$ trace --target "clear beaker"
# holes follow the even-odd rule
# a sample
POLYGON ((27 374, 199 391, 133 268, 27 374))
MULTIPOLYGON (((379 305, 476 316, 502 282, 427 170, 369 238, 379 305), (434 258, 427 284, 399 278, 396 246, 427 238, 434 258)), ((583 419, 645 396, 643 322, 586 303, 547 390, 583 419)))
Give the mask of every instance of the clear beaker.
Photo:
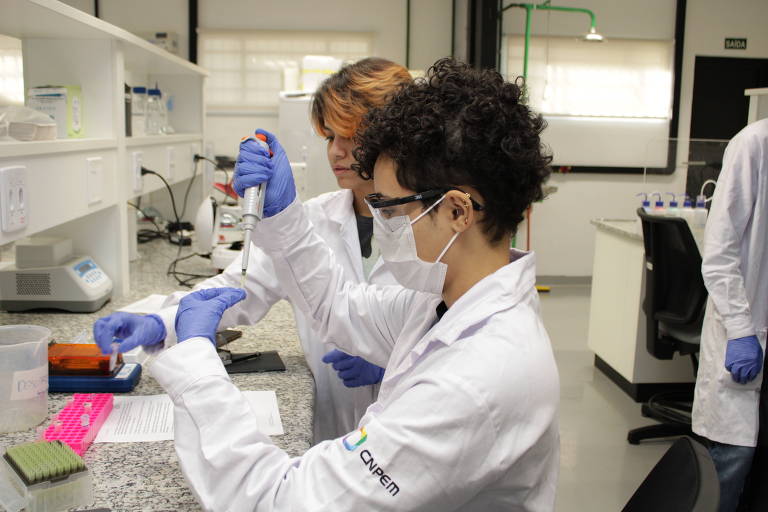
POLYGON ((44 327, 31 325, 10 325, 0 327, 0 433, 18 431, 32 428, 47 418, 48 372, 47 349, 51 334, 50 330, 44 327))

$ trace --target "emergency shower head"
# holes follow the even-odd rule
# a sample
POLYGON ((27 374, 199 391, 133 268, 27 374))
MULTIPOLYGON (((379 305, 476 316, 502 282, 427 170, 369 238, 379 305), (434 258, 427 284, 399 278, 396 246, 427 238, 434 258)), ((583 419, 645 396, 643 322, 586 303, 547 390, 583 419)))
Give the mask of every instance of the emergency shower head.
POLYGON ((581 39, 586 42, 603 42, 604 40, 603 36, 596 32, 595 26, 592 26, 587 34, 581 39))

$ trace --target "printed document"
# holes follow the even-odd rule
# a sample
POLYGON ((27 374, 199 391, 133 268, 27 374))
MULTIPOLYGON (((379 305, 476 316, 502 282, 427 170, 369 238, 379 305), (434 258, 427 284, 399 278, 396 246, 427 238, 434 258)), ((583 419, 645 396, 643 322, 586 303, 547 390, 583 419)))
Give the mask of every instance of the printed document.
MULTIPOLYGON (((148 395, 146 396, 114 396, 113 409, 101 428, 94 442, 139 442, 173 440, 173 405, 169 395, 148 395)), ((284 435, 283 428, 278 408, 275 391, 242 391, 243 394, 252 410, 258 430, 267 435, 284 435)))

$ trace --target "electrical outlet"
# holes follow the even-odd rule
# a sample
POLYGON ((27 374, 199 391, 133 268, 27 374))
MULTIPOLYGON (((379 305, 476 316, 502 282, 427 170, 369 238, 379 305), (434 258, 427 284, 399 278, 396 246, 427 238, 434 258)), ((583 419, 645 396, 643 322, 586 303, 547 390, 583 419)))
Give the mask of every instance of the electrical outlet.
POLYGON ((175 152, 175 147, 166 147, 167 159, 167 173, 166 178, 168 182, 172 182, 174 178, 175 174, 176 165, 175 152))
POLYGON ((27 226, 29 213, 27 188, 26 183, 26 168, 23 166, 14 166, 0 169, 0 204, 2 207, 1 218, 2 230, 5 232, 11 232, 21 230, 27 226))
POLYGON ((102 201, 103 179, 103 161, 102 157, 92 157, 86 159, 86 192, 88 205, 92 205, 102 201))
POLYGON ((143 157, 142 152, 132 152, 131 167, 131 171, 133 178, 133 192, 140 193, 143 189, 143 182, 142 178, 141 169, 143 165, 143 157))

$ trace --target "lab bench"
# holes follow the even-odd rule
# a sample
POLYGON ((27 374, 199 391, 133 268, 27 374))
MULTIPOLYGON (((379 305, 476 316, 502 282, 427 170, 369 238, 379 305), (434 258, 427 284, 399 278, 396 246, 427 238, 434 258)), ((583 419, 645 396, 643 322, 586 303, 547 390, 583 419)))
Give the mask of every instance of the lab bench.
POLYGON ((647 351, 646 334, 646 317, 642 307, 645 293, 645 252, 642 235, 636 220, 595 219, 591 222, 596 228, 595 249, 590 307, 588 346, 595 355, 595 365, 636 401, 644 401, 657 392, 665 389, 676 388, 689 389, 695 380, 690 359, 676 353, 671 361, 656 359, 647 351))
MULTIPOLYGON (((172 441, 157 442, 92 444, 83 457, 93 474, 96 500, 92 508, 102 507, 117 510, 200 510, 181 472, 172 441)), ((300 346, 290 305, 284 301, 275 305, 267 316, 255 326, 242 326, 243 337, 229 344, 234 352, 277 350, 286 365, 286 371, 232 375, 233 382, 242 390, 275 390, 285 435, 272 437, 272 441, 291 456, 299 456, 310 447, 312 436, 313 381, 300 346)), ((168 265, 177 255, 178 248, 161 239, 139 246, 140 259, 130 263, 131 292, 127 297, 115 297, 99 311, 91 314, 78 314, 57 312, 9 313, 0 311, 0 325, 19 324, 41 325, 49 328, 55 340, 71 340, 84 329, 91 330, 94 321, 150 294, 169 294, 179 289, 173 277, 165 275, 168 265)), ((140 383, 129 395, 151 395, 165 393, 144 367, 140 383)), ((31 441, 36 438, 36 428, 25 431, 0 435, 0 447, 31 441)), ((212 273, 207 260, 195 257, 178 264, 178 271, 205 274, 212 273)), ((63 408, 69 394, 50 393, 48 404, 49 418, 63 408)), ((190 248, 184 248, 182 255, 190 254, 190 248)))

